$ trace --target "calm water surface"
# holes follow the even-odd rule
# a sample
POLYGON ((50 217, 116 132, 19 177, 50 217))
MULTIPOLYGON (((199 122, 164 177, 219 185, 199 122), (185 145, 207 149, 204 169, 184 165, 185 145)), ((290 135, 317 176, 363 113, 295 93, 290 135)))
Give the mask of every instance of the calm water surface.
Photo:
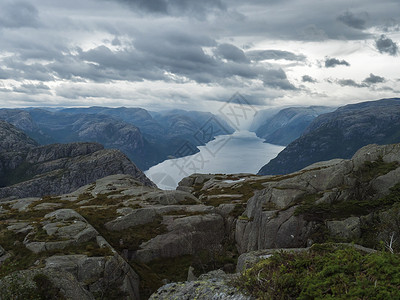
POLYGON ((145 173, 159 188, 166 189, 175 189, 181 179, 193 173, 222 173, 226 174, 235 173, 257 173, 260 168, 272 159, 276 157, 278 153, 284 149, 284 147, 276 145, 265 143, 252 132, 246 131, 237 131, 230 135, 222 135, 209 142, 204 146, 198 146, 200 152, 193 155, 175 159, 170 159, 150 168, 145 173))

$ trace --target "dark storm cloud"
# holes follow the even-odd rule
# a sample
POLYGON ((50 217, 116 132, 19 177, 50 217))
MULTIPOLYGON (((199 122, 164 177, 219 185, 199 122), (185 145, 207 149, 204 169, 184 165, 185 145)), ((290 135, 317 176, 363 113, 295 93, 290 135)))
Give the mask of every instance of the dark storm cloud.
POLYGON ((325 67, 328 68, 333 68, 339 65, 350 66, 350 65, 347 61, 343 60, 341 60, 334 58, 326 58, 325 61, 325 67))
POLYGON ((282 59, 292 61, 304 61, 306 58, 303 54, 297 55, 296 54, 288 51, 276 50, 254 50, 252 51, 248 51, 246 52, 246 56, 252 60, 256 61, 269 60, 277 60, 282 59))
POLYGON ((236 62, 242 62, 247 63, 248 61, 243 51, 235 46, 231 44, 229 44, 223 43, 225 44, 220 44, 216 49, 216 54, 228 60, 230 60, 236 62))
POLYGON ((192 81, 204 84, 218 84, 225 85, 228 81, 237 80, 261 80, 266 86, 277 89, 290 90, 296 89, 288 80, 285 73, 282 69, 259 65, 251 64, 242 50, 231 44, 218 44, 215 40, 203 35, 193 35, 182 32, 172 31, 166 29, 159 32, 143 35, 138 34, 133 41, 128 42, 125 47, 121 46, 116 50, 104 45, 99 46, 85 51, 79 48, 64 54, 61 58, 44 66, 46 72, 61 79, 80 81, 109 82, 118 80, 141 81, 145 80, 154 81, 158 80, 179 82, 192 81), (204 48, 210 48, 215 55, 205 52, 204 48))
POLYGON ((29 2, 19 1, 11 2, 13 1, 7 1, 0 5, 0 27, 12 28, 29 27, 36 27, 39 25, 38 10, 31 4, 29 2))
POLYGON ((359 16, 354 15, 352 12, 347 11, 338 17, 337 20, 338 20, 343 23, 350 27, 357 29, 361 29, 359 30, 365 29, 366 20, 363 18, 359 16))
POLYGON ((302 78, 302 82, 316 83, 317 81, 317 80, 308 75, 303 75, 302 78))
POLYGON ((377 83, 381 83, 385 82, 385 78, 383 77, 377 76, 371 73, 370 76, 364 79, 363 82, 364 83, 368 85, 376 84, 377 83))
POLYGON ((380 38, 375 41, 375 44, 377 48, 380 53, 386 53, 390 55, 394 56, 398 54, 398 47, 396 43, 391 39, 385 36, 386 35, 381 35, 380 38))
POLYGON ((204 0, 200 1, 196 0, 107 0, 110 1, 114 1, 122 3, 127 5, 134 9, 139 9, 145 12, 151 13, 173 15, 181 15, 185 14, 200 17, 204 17, 208 12, 216 10, 221 10, 225 9, 225 5, 219 0, 204 0))

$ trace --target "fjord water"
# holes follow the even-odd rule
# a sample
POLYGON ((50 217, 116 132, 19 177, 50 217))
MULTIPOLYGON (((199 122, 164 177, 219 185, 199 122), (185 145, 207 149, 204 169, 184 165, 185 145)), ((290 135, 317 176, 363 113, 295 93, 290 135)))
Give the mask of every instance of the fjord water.
POLYGON ((243 130, 237 131, 230 135, 221 135, 209 142, 204 146, 199 146, 200 153, 175 159, 170 159, 150 168, 145 173, 160 189, 175 189, 181 179, 193 173, 221 173, 225 174, 238 173, 251 173, 256 174, 258 170, 272 159, 276 157, 278 153, 284 149, 284 147, 276 145, 265 143, 252 132, 243 130))

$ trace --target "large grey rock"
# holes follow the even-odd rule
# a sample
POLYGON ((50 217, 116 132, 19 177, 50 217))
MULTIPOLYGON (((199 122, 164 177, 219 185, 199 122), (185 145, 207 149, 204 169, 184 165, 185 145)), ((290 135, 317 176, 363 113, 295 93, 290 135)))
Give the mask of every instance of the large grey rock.
POLYGON ((218 271, 213 271, 207 274, 202 275, 198 280, 176 283, 167 284, 160 288, 155 293, 151 295, 150 300, 168 300, 172 299, 189 300, 193 299, 204 300, 250 300, 255 299, 241 293, 239 290, 232 286, 229 282, 236 278, 235 275, 228 275, 219 269, 218 271))
POLYGON ((118 289, 128 294, 125 299, 139 299, 139 277, 127 263, 118 255, 110 257, 88 257, 85 255, 66 255, 62 256, 53 256, 46 259, 46 264, 45 269, 66 272, 72 274, 80 284, 86 286, 87 289, 92 292, 101 292, 105 293, 112 289, 118 289))
POLYGON ((221 215, 214 214, 209 214, 205 215, 196 215, 173 219, 168 226, 168 233, 160 235, 142 244, 136 254, 135 259, 142 262, 148 262, 157 258, 162 258, 175 257, 183 255, 192 255, 201 250, 218 251, 225 234, 224 221, 221 215))
POLYGON ((326 225, 331 235, 337 237, 344 239, 354 239, 352 240, 359 238, 361 234, 361 229, 360 218, 358 217, 352 217, 342 220, 340 220, 326 221, 326 225))
POLYGON ((142 209, 137 209, 127 215, 121 216, 116 219, 105 224, 105 225, 108 230, 117 231, 123 230, 132 227, 152 222, 155 218, 157 214, 156 213, 155 209, 151 208, 144 208, 142 209))

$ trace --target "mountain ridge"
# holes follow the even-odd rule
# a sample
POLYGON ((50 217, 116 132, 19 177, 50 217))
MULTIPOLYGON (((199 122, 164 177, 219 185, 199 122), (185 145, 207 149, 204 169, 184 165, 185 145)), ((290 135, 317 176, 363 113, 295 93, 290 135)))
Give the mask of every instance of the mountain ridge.
POLYGON ((261 168, 258 174, 262 175, 285 174, 299 170, 315 162, 338 158, 349 158, 360 148, 370 143, 385 144, 395 143, 400 141, 400 131, 398 125, 400 121, 400 98, 392 98, 373 101, 347 105, 337 109, 336 111, 318 116, 309 126, 306 130, 303 135, 291 143, 275 158, 261 168))

